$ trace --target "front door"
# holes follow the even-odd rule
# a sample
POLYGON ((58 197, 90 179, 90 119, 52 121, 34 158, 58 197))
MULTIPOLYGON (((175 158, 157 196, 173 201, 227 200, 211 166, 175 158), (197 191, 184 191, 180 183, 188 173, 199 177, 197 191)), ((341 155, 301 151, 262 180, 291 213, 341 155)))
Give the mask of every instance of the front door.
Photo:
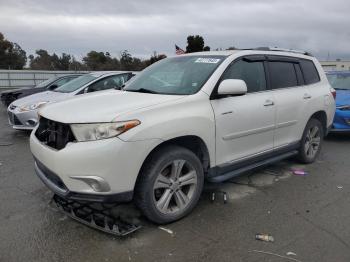
POLYGON ((240 79, 246 81, 248 92, 246 95, 221 98, 211 100, 212 106, 215 113, 216 127, 216 153, 217 165, 225 164, 273 150, 273 142, 275 123, 275 115, 276 111, 274 98, 272 92, 266 91, 266 81, 264 63, 263 61, 252 61, 245 58, 241 58, 230 65, 225 72, 221 80, 228 79, 240 79))

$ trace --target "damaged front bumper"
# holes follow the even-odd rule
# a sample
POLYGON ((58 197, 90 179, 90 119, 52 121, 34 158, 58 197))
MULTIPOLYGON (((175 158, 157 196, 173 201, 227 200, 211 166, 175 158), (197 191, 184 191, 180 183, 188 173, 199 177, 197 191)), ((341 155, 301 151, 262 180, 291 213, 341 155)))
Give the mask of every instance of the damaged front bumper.
POLYGON ((35 158, 35 170, 37 175, 48 188, 56 194, 66 199, 95 202, 108 203, 119 202, 117 203, 130 202, 133 198, 133 191, 122 192, 115 194, 97 194, 85 193, 87 194, 81 193, 73 192, 69 190, 61 179, 55 173, 50 170, 39 161, 35 158))
POLYGON ((95 229, 111 234, 119 236, 124 236, 137 230, 141 227, 138 218, 140 215, 138 211, 130 204, 123 204, 123 203, 132 201, 132 192, 127 192, 109 195, 98 195, 77 193, 69 191, 60 178, 51 171, 49 170, 37 160, 35 162, 35 169, 38 176, 49 189, 54 192, 53 201, 56 205, 56 207, 65 213, 69 217, 77 221, 95 229))
POLYGON ((104 203, 96 203, 88 201, 78 201, 66 199, 54 194, 53 201, 56 204, 57 208, 64 212, 67 216, 77 221, 95 229, 111 234, 119 236, 124 236, 137 230, 141 227, 140 222, 137 217, 138 213, 137 211, 135 215, 135 210, 130 210, 130 207, 124 206, 117 203, 112 203, 108 204, 104 203))

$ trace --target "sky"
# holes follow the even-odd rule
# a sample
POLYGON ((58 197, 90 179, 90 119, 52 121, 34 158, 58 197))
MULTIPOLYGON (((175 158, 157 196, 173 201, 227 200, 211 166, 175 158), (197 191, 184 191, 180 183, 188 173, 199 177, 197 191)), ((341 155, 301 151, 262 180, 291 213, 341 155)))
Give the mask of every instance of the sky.
POLYGON ((101 0, 97 1, 85 0, 0 0, 0 30, 8 40, 18 43, 28 54, 32 54, 38 49, 45 49, 52 53, 69 53, 80 59, 90 50, 109 52, 113 56, 118 56, 122 50, 128 50, 132 55, 144 58, 148 57, 155 52, 173 56, 175 43, 185 50, 187 35, 198 35, 204 36, 205 42, 212 49, 229 47, 248 48, 262 46, 279 47, 309 51, 321 60, 336 59, 350 60, 350 0, 344 0, 222 0, 178 0, 174 1, 162 0, 101 0))

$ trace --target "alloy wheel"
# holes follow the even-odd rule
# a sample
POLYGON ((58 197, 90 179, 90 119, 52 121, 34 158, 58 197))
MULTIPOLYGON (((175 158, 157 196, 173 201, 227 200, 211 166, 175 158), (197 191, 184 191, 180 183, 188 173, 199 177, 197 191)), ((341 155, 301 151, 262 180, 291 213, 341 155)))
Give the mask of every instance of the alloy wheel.
POLYGON ((158 211, 164 214, 169 214, 178 213, 184 211, 191 201, 193 197, 197 187, 197 172, 189 162, 185 160, 180 159, 178 160, 174 160, 166 165, 158 175, 155 181, 153 188, 153 197, 154 203, 158 211))
POLYGON ((318 126, 314 126, 310 128, 307 133, 305 142, 304 147, 306 156, 310 158, 314 158, 318 151, 320 146, 321 140, 321 136, 320 131, 318 126))

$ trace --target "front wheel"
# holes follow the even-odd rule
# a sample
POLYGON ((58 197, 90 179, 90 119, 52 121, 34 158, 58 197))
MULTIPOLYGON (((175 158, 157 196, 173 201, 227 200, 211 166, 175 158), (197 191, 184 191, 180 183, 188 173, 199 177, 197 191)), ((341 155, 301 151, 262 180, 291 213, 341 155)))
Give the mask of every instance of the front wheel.
POLYGON ((146 217, 150 220, 156 223, 161 224, 169 223, 177 220, 185 216, 192 211, 199 199, 202 191, 204 180, 203 168, 201 163, 197 156, 188 149, 176 146, 168 146, 162 148, 154 153, 148 158, 146 163, 142 170, 136 186, 136 193, 135 197, 136 203, 146 217))
POLYGON ((324 131, 321 123, 318 119, 311 118, 307 124, 303 134, 299 151, 299 157, 300 161, 307 164, 307 163, 311 163, 315 161, 320 152, 323 141, 324 135, 324 131))

